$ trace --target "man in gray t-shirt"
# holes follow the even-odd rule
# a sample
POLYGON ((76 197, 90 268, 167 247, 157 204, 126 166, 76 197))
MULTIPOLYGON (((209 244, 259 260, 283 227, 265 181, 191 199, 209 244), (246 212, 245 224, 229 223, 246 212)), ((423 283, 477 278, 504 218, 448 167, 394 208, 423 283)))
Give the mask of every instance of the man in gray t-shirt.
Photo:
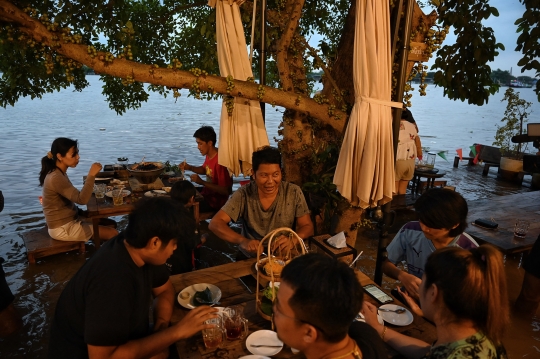
POLYGON ((257 250, 260 239, 276 228, 285 227, 294 229, 301 238, 307 238, 313 235, 314 230, 309 214, 309 210, 301 189, 296 185, 282 181, 281 160, 281 155, 277 149, 270 147, 266 147, 253 153, 252 161, 253 165, 253 181, 237 190, 223 207, 213 218, 208 228, 219 237, 229 242, 239 244, 239 248, 246 256, 254 256, 257 250), (234 231, 227 225, 231 220, 237 222, 241 217, 243 221, 243 227, 241 235, 234 231))

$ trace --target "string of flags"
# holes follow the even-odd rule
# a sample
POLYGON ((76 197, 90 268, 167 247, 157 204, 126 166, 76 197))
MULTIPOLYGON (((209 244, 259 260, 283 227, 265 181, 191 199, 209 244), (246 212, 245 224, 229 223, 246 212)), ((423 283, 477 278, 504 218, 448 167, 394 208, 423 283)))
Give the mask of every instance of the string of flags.
MULTIPOLYGON (((470 151, 474 157, 473 162, 475 164, 477 164, 479 160, 479 156, 482 146, 483 145, 477 144, 475 145, 469 146, 470 150, 470 151)), ((460 159, 460 161, 463 160, 463 153, 461 148, 455 150, 460 159)))

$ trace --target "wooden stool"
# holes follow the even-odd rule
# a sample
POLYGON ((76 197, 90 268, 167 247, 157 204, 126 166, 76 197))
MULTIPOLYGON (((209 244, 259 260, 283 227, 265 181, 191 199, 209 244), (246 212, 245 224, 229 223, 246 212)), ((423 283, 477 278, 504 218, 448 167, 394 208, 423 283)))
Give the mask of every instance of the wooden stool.
MULTIPOLYGON (((326 243, 326 240, 332 236, 325 234, 323 235, 315 236, 310 239, 310 243, 319 248, 325 253, 336 259, 343 257, 350 256, 349 264, 355 258, 357 254, 357 250, 347 244, 347 247, 339 249, 334 248, 326 243)), ((347 258, 343 258, 346 262, 349 258, 348 257, 347 258)))
POLYGON ((47 227, 39 229, 33 230, 24 233, 22 236, 27 252, 28 263, 35 264, 35 259, 66 252, 74 250, 79 250, 79 253, 85 253, 85 242, 81 241, 63 241, 55 240, 49 236, 47 227))

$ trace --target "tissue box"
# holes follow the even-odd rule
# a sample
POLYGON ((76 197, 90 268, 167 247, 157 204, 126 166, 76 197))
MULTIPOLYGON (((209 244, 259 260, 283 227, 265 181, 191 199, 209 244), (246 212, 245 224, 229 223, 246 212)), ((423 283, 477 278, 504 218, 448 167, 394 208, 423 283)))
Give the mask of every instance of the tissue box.
POLYGON ((337 249, 332 247, 326 243, 326 240, 332 236, 325 233, 325 235, 321 235, 312 237, 310 241, 310 245, 312 249, 316 249, 318 253, 321 249, 323 253, 324 253, 329 255, 334 258, 338 258, 345 261, 350 263, 355 258, 357 254, 357 250, 347 244, 347 247, 341 249, 337 249))

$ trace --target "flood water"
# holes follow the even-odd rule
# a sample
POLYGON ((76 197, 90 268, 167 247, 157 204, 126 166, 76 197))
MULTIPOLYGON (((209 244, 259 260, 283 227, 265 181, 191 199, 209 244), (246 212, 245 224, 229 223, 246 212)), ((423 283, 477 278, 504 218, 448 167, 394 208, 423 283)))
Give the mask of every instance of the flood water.
MULTIPOLYGON (((0 109, 0 187, 5 197, 5 209, 0 215, 0 257, 6 259, 4 266, 8 283, 16 297, 15 306, 23 316, 24 328, 12 337, 0 340, 0 357, 5 358, 44 358, 50 321, 58 296, 67 281, 93 252, 93 247, 84 256, 73 252, 38 260, 36 265, 28 265, 21 234, 31 229, 42 227, 45 223, 38 198, 42 191, 37 182, 41 158, 46 155, 54 138, 62 136, 78 139, 81 159, 77 168, 69 169, 68 174, 76 187, 82 187, 82 176, 86 175, 91 164, 96 161, 106 164, 115 163, 117 157, 128 157, 132 163, 138 161, 144 156, 149 161, 170 161, 178 163, 185 159, 192 164, 202 163, 203 159, 198 152, 192 135, 197 128, 204 124, 211 125, 218 131, 221 102, 198 101, 187 97, 187 91, 177 100, 151 95, 150 99, 141 109, 118 116, 108 106, 101 94, 101 84, 97 76, 89 76, 90 87, 81 93, 65 90, 59 93, 45 95, 42 100, 21 99, 14 108, 0 109)), ((478 107, 448 100, 442 97, 442 89, 430 87, 427 97, 414 96, 412 110, 420 130, 423 146, 435 152, 446 151, 449 163, 438 157, 435 166, 448 172, 446 177, 468 201, 524 191, 531 182, 527 177, 522 187, 495 180, 493 169, 487 180, 483 179, 476 167, 468 168, 463 161, 458 169, 451 168, 456 148, 462 148, 465 155, 469 152, 468 147, 474 143, 491 144, 496 130, 495 126, 503 116, 505 103, 499 103, 503 93, 495 94, 487 106, 478 107)), ((215 263, 228 260, 234 250, 222 243, 207 244, 207 256, 213 256, 215 263)), ((267 127, 271 145, 277 134, 278 125, 281 120, 281 113, 267 105, 267 127)), ((540 122, 540 106, 532 89, 520 89, 522 98, 534 103, 530 122, 540 122)), ((524 340, 538 341, 538 327, 533 336, 524 340)), ((125 224, 125 219, 117 218, 121 224, 125 224)))

